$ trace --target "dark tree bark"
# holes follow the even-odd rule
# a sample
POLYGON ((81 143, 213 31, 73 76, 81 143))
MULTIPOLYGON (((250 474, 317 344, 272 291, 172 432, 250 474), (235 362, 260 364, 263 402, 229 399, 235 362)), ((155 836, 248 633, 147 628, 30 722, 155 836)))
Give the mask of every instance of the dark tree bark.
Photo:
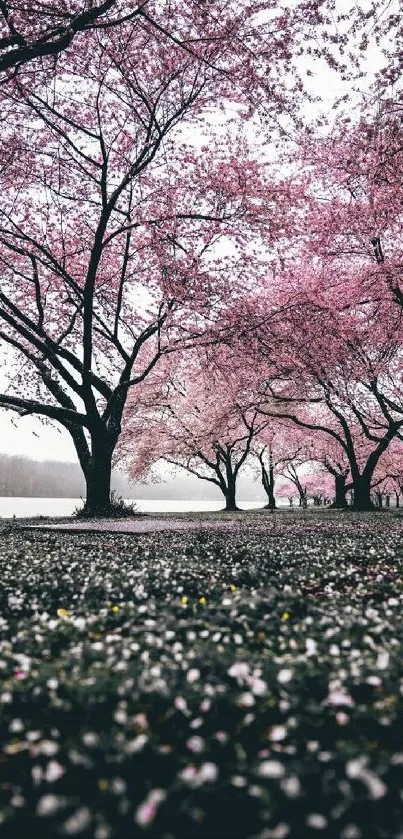
POLYGON ((109 441, 100 435, 100 436, 92 440, 92 451, 90 461, 85 475, 87 492, 84 510, 86 515, 91 516, 97 516, 108 515, 111 511, 111 487, 112 459, 113 447, 110 446, 109 441))
POLYGON ((339 509, 343 509, 347 507, 346 492, 347 492, 346 481, 346 476, 343 474, 334 474, 335 482, 335 499, 331 507, 339 509))
POLYGON ((233 478, 227 481, 227 487, 225 495, 225 512, 233 512, 239 509, 236 504, 236 482, 233 478))
MULTIPOLYGON (((24 65, 36 59, 48 56, 57 56, 69 47, 78 33, 97 28, 116 26, 125 20, 133 19, 142 14, 142 6, 136 7, 125 15, 118 15, 110 20, 107 16, 108 12, 113 10, 116 0, 105 0, 97 5, 91 3, 89 8, 80 12, 69 12, 64 5, 55 3, 47 10, 44 3, 38 3, 37 8, 33 10, 36 22, 40 30, 36 37, 27 38, 26 33, 18 32, 13 25, 8 36, 4 36, 0 41, 0 74, 14 69, 14 73, 24 65)), ((10 17, 6 3, 0 3, 0 13, 4 24, 9 25, 10 17)), ((0 82, 6 80, 7 76, 0 77, 0 82)), ((15 76, 9 75, 10 80, 15 76)), ((152 23, 151 19, 147 18, 152 23)))
POLYGON ((239 468, 237 462, 233 463, 232 446, 226 445, 225 449, 221 446, 221 459, 226 469, 221 471, 220 487, 225 497, 225 512, 233 512, 238 510, 236 502, 236 486, 239 468), (223 474, 225 470, 225 479, 223 474))
POLYGON ((305 490, 302 486, 297 484, 297 486, 299 493, 299 506, 303 508, 304 509, 306 509, 308 504, 307 499, 306 491, 305 490))
POLYGON ((352 509, 359 511, 367 511, 375 509, 371 497, 371 480, 366 476, 356 476, 353 480, 353 496, 352 509))
POLYGON ((264 456, 265 448, 260 452, 258 456, 261 466, 261 476, 262 484, 268 498, 268 502, 265 508, 273 511, 276 507, 276 502, 274 492, 275 482, 273 456, 272 450, 269 446, 268 453, 269 451, 269 468, 267 469, 264 460, 264 456))
POLYGON ((267 508, 272 511, 276 509, 276 502, 274 492, 274 477, 270 476, 269 481, 266 492, 267 492, 268 500, 267 508))
POLYGON ((375 491, 374 495, 375 495, 377 506, 381 509, 383 505, 383 496, 381 492, 379 491, 375 491))

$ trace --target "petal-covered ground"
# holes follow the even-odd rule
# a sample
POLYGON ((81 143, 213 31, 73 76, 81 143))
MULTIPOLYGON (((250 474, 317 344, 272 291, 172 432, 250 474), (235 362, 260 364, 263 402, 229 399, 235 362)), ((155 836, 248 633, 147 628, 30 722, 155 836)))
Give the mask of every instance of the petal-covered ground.
POLYGON ((403 520, 393 513, 352 515, 321 512, 205 518, 187 531, 136 534, 33 532, 6 525, 0 533, 0 730, 0 837, 75 836, 91 839, 180 839, 305 839, 312 837, 359 839, 403 837, 403 520))

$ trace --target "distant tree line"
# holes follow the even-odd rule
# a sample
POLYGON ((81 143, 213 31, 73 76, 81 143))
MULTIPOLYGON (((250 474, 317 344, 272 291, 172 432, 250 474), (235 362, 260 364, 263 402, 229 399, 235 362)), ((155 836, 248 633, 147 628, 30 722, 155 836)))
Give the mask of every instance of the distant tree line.
MULTIPOLYGON (((77 498, 85 496, 85 482, 79 465, 75 463, 54 461, 38 461, 22 456, 0 454, 0 496, 21 497, 64 497, 77 498)), ((122 475, 114 474, 113 485, 116 492, 125 496, 132 495, 133 491, 122 475)))
POLYGON ((42 497, 81 497, 85 490, 85 483, 80 470, 76 464, 59 462, 40 462, 21 456, 0 455, 0 492, 1 496, 42 497))
MULTIPOLYGON (((79 464, 59 461, 37 461, 28 457, 4 454, 0 453, 0 496, 21 497, 61 497, 78 498, 85 497, 85 481, 79 464)), ((173 499, 204 498, 214 498, 219 494, 212 489, 206 494, 204 488, 197 486, 198 482, 185 476, 176 476, 160 482, 154 479, 153 483, 142 484, 131 482, 121 473, 114 470, 112 476, 112 487, 117 494, 125 498, 158 499, 165 497, 173 499)), ((251 480, 245 483, 244 495, 252 499, 256 496, 255 483, 251 480)))

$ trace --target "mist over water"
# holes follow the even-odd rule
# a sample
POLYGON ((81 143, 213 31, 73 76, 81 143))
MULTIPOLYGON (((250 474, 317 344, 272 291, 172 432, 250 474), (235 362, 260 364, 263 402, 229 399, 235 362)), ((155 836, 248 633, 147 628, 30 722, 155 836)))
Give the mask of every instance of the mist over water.
MULTIPOLYGON (((82 472, 78 464, 59 461, 38 461, 22 456, 0 454, 0 518, 42 516, 69 516, 83 506, 85 495, 85 484, 82 472)), ((131 484, 126 475, 115 471, 112 476, 112 489, 129 503, 134 501, 139 512, 165 513, 215 511, 223 509, 224 499, 218 488, 183 471, 173 474, 167 471, 158 482, 131 484)), ((260 480, 254 480, 251 475, 244 474, 239 476, 237 496, 239 507, 246 509, 261 508, 267 503, 260 480)))
MULTIPOLYGON (((40 516, 61 517, 72 515, 75 509, 83 505, 83 500, 78 498, 9 497, 0 497, 0 518, 20 518, 40 516)), ((138 512, 151 513, 166 513, 218 511, 224 508, 224 501, 191 499, 187 500, 169 499, 141 499, 134 502, 138 512)), ((245 501, 239 500, 239 507, 246 510, 263 508, 264 503, 260 501, 245 501)), ((127 499, 127 503, 133 503, 133 499, 127 499)))

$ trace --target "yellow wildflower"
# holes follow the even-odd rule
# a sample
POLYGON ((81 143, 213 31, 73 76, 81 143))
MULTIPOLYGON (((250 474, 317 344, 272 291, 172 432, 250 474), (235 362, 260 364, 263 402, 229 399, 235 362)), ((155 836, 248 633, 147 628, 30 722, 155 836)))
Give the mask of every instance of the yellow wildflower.
POLYGON ((288 620, 290 618, 290 614, 286 611, 284 612, 283 612, 282 616, 281 616, 283 620, 288 620))
POLYGON ((69 613, 69 611, 65 608, 59 608, 58 610, 57 608, 57 613, 58 617, 64 618, 68 617, 69 613))
POLYGON ((188 597, 185 595, 184 594, 181 598, 181 604, 183 605, 187 605, 188 601, 188 597))
POLYGON ((119 612, 119 607, 118 605, 115 605, 111 606, 111 610, 114 614, 115 613, 119 612))
POLYGON ((237 586, 235 584, 231 583, 230 586, 230 590, 233 592, 237 590, 237 586))
POLYGON ((203 596, 199 598, 198 601, 201 605, 205 605, 207 602, 206 598, 203 596))
POLYGON ((28 744, 23 741, 13 740, 12 743, 5 745, 3 749, 3 752, 8 755, 14 755, 28 748, 28 744))

